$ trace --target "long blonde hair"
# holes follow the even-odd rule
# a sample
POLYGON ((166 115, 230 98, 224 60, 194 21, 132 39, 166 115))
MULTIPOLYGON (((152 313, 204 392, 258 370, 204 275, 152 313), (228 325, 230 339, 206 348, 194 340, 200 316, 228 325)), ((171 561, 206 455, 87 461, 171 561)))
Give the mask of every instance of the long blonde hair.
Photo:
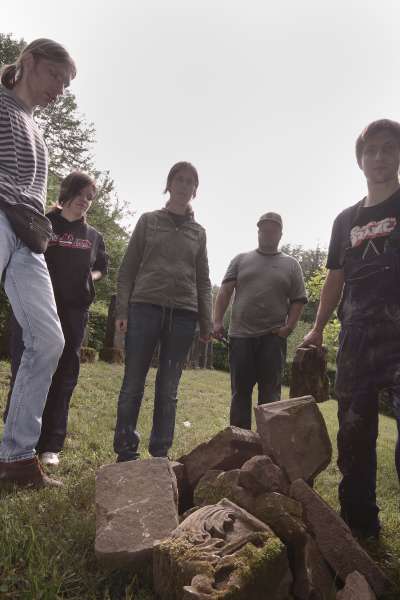
POLYGON ((23 71, 23 61, 27 54, 31 54, 35 60, 46 59, 58 63, 65 64, 69 69, 72 80, 76 75, 76 66, 73 60, 65 48, 60 44, 52 40, 44 38, 40 38, 33 41, 24 48, 15 62, 5 66, 1 72, 1 82, 3 86, 9 89, 13 89, 17 82, 21 79, 23 71))

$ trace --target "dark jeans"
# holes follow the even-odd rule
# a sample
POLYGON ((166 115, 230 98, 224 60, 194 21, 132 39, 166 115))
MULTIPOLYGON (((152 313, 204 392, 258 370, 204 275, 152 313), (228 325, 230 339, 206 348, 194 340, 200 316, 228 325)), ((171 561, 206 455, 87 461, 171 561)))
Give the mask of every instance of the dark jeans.
MULTIPOLYGON (((42 417, 42 424, 40 437, 36 449, 37 453, 50 452, 60 452, 63 447, 67 431, 68 416, 70 400, 78 379, 80 367, 80 351, 88 318, 87 308, 59 307, 57 309, 65 339, 65 346, 52 380, 42 417)), ((22 337, 22 330, 13 315, 11 323, 10 349, 11 353, 11 382, 9 396, 4 416, 6 418, 12 389, 18 370, 24 348, 22 337)))
MULTIPOLYGON (((384 389, 389 391, 400 432, 400 325, 392 321, 344 326, 340 335, 337 368, 336 391, 338 402, 339 431, 337 440, 338 446, 338 465, 343 477, 339 485, 339 495, 342 516, 351 528, 367 532, 375 533, 379 531, 378 507, 376 503, 376 471, 377 467, 376 444, 378 433, 378 400, 379 392, 384 389)), ((395 453, 397 472, 400 480, 400 448, 398 440, 395 453)))
POLYGON ((118 401, 117 420, 114 441, 114 451, 118 454, 118 461, 137 459, 140 436, 136 429, 146 378, 154 352, 160 342, 159 365, 156 378, 153 423, 148 450, 152 456, 161 457, 166 456, 172 444, 174 433, 178 386, 182 372, 194 335, 197 320, 195 314, 188 311, 168 309, 148 304, 134 303, 129 306, 128 328, 125 340, 125 373, 118 401))
POLYGON ((251 429, 252 393, 254 385, 258 383, 258 404, 263 404, 280 400, 281 390, 282 374, 286 356, 286 339, 274 334, 268 334, 263 336, 246 338, 230 337, 229 356, 232 396, 230 414, 230 424, 236 426, 247 429, 251 429))

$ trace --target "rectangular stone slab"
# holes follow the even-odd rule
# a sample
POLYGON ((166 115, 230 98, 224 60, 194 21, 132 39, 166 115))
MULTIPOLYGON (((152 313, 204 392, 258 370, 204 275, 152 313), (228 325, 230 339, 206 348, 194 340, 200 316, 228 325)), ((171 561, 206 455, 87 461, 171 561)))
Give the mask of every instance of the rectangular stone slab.
POLYGON ((320 551, 330 566, 343 582, 353 571, 357 571, 363 575, 378 596, 384 592, 389 586, 389 582, 383 572, 356 540, 348 527, 338 514, 313 490, 302 480, 297 480, 292 484, 290 492, 294 498, 303 504, 303 519, 313 534, 320 551))
POLYGON ((291 482, 299 478, 309 481, 313 480, 330 462, 332 454, 331 444, 324 419, 314 399, 310 396, 274 402, 256 407, 255 412, 257 430, 260 435, 264 454, 268 455, 286 474, 291 482))
POLYGON ((97 474, 95 494, 96 506, 96 528, 95 551, 96 556, 102 563, 111 568, 121 568, 129 566, 137 566, 146 560, 151 559, 154 545, 170 534, 178 526, 177 492, 176 479, 168 459, 164 458, 154 458, 145 460, 140 460, 111 464, 102 467, 97 474))

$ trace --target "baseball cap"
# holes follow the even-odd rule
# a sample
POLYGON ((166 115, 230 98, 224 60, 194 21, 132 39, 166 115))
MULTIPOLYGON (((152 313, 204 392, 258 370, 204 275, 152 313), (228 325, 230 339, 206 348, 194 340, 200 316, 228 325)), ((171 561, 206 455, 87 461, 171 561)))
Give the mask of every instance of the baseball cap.
POLYGON ((264 221, 272 221, 280 225, 282 229, 283 225, 281 216, 277 213, 273 212, 267 212, 260 217, 257 223, 257 227, 258 226, 264 221))

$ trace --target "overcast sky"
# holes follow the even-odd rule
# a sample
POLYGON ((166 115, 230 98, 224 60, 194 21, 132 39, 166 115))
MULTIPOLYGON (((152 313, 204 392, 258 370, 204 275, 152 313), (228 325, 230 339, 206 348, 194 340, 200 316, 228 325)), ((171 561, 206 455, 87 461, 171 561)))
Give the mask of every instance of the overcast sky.
POLYGON ((284 221, 283 243, 300 244, 307 248, 328 245, 332 221, 336 214, 365 195, 365 184, 354 157, 354 140, 367 123, 382 116, 400 120, 399 45, 400 3, 387 0, 282 0, 275 2, 245 0, 112 0, 71 0, 60 2, 23 0, 1 3, 0 31, 29 41, 38 37, 50 37, 64 44, 76 60, 79 74, 71 86, 81 111, 96 126, 96 167, 110 170, 119 195, 136 213, 132 225, 143 212, 161 207, 165 201, 162 192, 168 170, 177 160, 189 160, 199 169, 200 185, 194 207, 197 220, 207 229, 212 282, 219 283, 232 256, 256 247, 258 217, 269 209, 281 213, 284 221))

